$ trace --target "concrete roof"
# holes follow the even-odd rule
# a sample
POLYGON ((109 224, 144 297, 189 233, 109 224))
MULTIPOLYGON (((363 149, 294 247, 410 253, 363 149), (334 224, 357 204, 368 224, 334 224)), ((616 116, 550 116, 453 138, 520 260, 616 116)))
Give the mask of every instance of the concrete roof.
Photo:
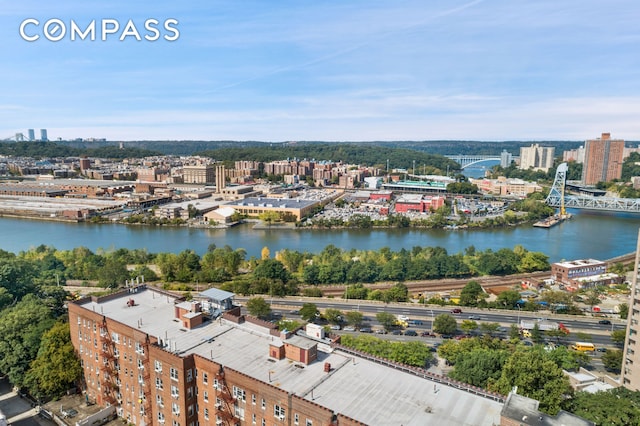
MULTIPOLYGON (((328 343, 318 343, 318 360, 307 365, 285 359, 277 360, 269 357, 269 345, 281 345, 282 339, 269 335, 267 329, 248 322, 240 325, 221 319, 207 322, 191 330, 183 328, 181 322, 174 319, 175 297, 150 289, 140 288, 101 303, 86 301, 82 306, 164 340, 168 345, 167 349, 181 355, 196 354, 329 408, 364 423, 375 425, 492 425, 500 423, 501 402, 485 398, 380 364, 330 347, 328 343), (126 303, 129 298, 135 299, 135 306, 129 308, 126 303), (332 365, 329 373, 324 371, 324 363, 332 365)), ((317 343, 301 336, 297 336, 290 342, 298 346, 308 340, 311 345, 317 343)))

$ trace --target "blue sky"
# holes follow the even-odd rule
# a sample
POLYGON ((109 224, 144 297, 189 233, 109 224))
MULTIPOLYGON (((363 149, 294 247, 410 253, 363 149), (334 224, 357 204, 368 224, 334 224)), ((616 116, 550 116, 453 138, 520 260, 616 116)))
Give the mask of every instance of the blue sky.
POLYGON ((485 140, 585 140, 609 131, 614 137, 640 141, 640 2, 634 0, 503 0, 290 1, 196 0, 183 2, 159 0, 66 1, 0 0, 0 47, 5 61, 0 69, 0 140, 31 128, 47 128, 51 139, 103 137, 113 140, 161 139, 248 140, 278 141, 309 140, 341 141, 462 139, 485 140), (180 35, 177 41, 118 41, 119 33, 97 41, 47 41, 41 29, 50 18, 59 18, 70 28, 71 19, 83 28, 92 20, 117 19, 123 27, 130 18, 143 37, 145 19, 177 19, 180 35), (29 35, 40 34, 40 39, 31 43, 20 38, 19 25, 27 18, 39 19, 41 25, 27 27, 29 35))

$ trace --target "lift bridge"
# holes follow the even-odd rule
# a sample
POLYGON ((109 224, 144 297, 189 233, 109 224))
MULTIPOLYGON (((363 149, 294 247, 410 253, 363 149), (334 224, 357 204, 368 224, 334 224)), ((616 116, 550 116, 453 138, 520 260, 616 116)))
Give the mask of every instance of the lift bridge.
POLYGON ((586 209, 593 210, 640 213, 640 199, 632 199, 605 197, 596 197, 580 195, 565 195, 565 188, 568 168, 567 163, 563 163, 558 166, 553 185, 545 201, 548 206, 559 208, 561 214, 565 214, 565 208, 586 209))

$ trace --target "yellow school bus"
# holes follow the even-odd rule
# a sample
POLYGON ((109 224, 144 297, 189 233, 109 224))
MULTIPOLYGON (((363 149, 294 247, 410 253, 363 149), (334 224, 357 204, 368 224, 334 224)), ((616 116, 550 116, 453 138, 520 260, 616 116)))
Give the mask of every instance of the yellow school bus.
POLYGON ((581 342, 576 342, 573 346, 572 344, 572 349, 580 351, 595 351, 595 347, 593 343, 581 342))

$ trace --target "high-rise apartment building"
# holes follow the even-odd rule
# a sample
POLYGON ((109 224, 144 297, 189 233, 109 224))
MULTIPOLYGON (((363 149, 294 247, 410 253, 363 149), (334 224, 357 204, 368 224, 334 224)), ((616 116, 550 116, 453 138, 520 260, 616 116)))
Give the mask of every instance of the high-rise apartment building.
POLYGON ((35 133, 34 129, 28 129, 28 140, 30 141, 34 141, 35 139, 35 133))
POLYGON ((442 425, 451 424, 495 425, 501 422, 501 411, 505 397, 416 368, 385 361, 337 345, 334 340, 325 338, 321 326, 310 324, 304 333, 280 332, 273 324, 241 314, 232 302, 233 294, 216 289, 206 290, 190 301, 161 290, 139 285, 104 297, 88 297, 69 303, 69 322, 72 342, 80 358, 84 376, 84 390, 87 400, 102 406, 115 406, 118 416, 133 425, 211 426, 215 425, 306 426, 356 426, 388 424, 442 425))
POLYGON ((621 177, 624 152, 625 141, 621 139, 611 139, 610 133, 603 133, 600 138, 585 141, 585 152, 582 176, 582 184, 587 185, 594 185, 599 182, 607 182, 621 177))
POLYGON ((638 288, 638 269, 640 258, 640 231, 639 229, 634 269, 631 287, 631 292, 629 304, 629 310, 627 322, 627 331, 624 346, 622 368, 622 386, 633 391, 640 391, 640 346, 638 341, 640 338, 638 334, 640 330, 640 288, 638 288))
POLYGON ((520 169, 526 170, 531 169, 536 170, 540 170, 547 172, 553 165, 555 151, 555 147, 542 147, 538 144, 533 144, 529 147, 520 147, 520 169))
POLYGON ((44 142, 48 141, 47 129, 40 129, 40 140, 44 142))

